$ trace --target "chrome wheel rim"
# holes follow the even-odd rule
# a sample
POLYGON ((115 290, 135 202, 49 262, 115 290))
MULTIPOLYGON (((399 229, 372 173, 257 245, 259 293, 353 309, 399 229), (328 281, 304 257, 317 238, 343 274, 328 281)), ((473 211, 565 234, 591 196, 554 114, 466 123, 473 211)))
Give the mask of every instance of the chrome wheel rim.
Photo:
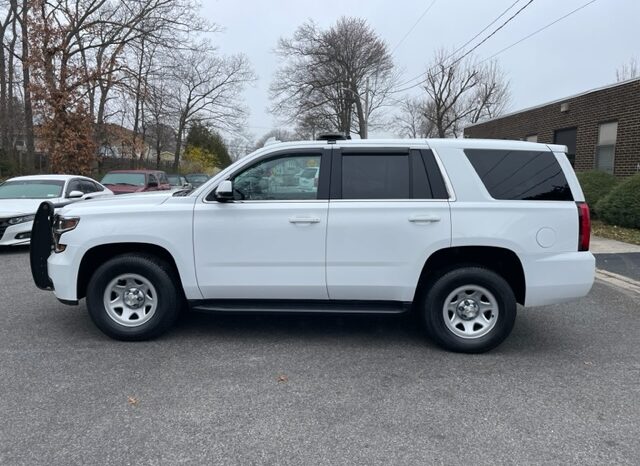
POLYGON ((158 300, 156 290, 152 283, 143 276, 135 274, 122 274, 113 279, 106 287, 103 298, 104 306, 110 318, 120 325, 128 327, 136 327, 142 325, 151 319, 155 313, 158 300))
POLYGON ((445 324, 448 330, 460 338, 471 339, 479 338, 487 334, 495 327, 499 314, 498 302, 492 293, 485 288, 477 285, 467 285, 456 288, 448 295, 443 306, 443 316, 445 324))

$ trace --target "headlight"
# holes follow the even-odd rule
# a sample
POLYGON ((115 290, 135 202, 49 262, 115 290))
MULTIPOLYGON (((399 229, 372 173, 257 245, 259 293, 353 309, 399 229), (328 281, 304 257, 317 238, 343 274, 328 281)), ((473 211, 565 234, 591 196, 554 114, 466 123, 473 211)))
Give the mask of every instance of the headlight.
POLYGON ((15 217, 8 219, 8 224, 11 225, 15 225, 17 224, 29 222, 34 220, 35 216, 35 213, 34 215, 29 215, 17 217, 15 217))
POLYGON ((80 220, 80 217, 67 217, 56 215, 53 222, 53 228, 54 250, 57 253, 62 252, 66 249, 66 245, 60 243, 60 239, 63 233, 70 231, 76 228, 80 220))
POLYGON ((81 218, 77 217, 66 217, 57 215, 54 219, 53 229, 54 233, 59 233, 61 234, 68 231, 75 229, 81 218))

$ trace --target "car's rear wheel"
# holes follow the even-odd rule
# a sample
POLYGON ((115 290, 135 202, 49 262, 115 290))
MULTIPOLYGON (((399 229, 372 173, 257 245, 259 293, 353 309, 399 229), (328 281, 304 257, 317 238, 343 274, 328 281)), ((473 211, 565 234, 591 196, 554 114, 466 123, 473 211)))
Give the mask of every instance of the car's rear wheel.
POLYGON ((168 330, 173 324, 178 316, 181 305, 180 295, 176 285, 176 274, 172 267, 154 256, 138 255, 124 255, 115 257, 101 265, 92 276, 87 286, 87 307, 90 315, 97 327, 110 337, 121 340, 144 340, 156 337, 168 330))
POLYGON ((470 353, 480 353, 495 348, 510 334, 515 321, 517 306, 513 291, 504 278, 492 271, 481 267, 463 267, 448 271, 435 280, 423 296, 420 309, 428 331, 433 340, 442 347, 452 351, 470 353))

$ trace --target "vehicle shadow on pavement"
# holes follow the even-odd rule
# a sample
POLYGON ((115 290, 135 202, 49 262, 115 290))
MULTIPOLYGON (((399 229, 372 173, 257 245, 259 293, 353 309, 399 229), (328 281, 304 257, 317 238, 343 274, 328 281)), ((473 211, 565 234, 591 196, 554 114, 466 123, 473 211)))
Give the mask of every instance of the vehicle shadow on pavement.
POLYGON ((201 337, 205 338, 224 337, 243 339, 261 338, 316 339, 339 337, 350 338, 374 338, 382 340, 424 341, 425 333, 416 316, 410 313, 399 315, 347 315, 325 314, 283 314, 233 313, 223 314, 192 312, 185 312, 180 318, 178 325, 170 334, 191 337, 201 337))
POLYGON ((5 256, 18 255, 26 253, 28 254, 29 252, 29 245, 25 245, 27 246, 0 246, 0 257, 5 256))

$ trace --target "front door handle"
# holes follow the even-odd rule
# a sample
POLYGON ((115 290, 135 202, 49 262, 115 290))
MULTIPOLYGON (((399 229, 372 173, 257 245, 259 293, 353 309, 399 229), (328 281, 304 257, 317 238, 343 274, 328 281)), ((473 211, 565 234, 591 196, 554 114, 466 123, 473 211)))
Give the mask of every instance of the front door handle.
POLYGON ((409 216, 409 221, 413 223, 430 223, 439 222, 441 219, 441 217, 433 215, 415 215, 410 217, 409 216))
POLYGON ((320 223, 320 218, 316 217, 290 217, 289 220, 290 223, 299 224, 297 223, 306 224, 320 223))

